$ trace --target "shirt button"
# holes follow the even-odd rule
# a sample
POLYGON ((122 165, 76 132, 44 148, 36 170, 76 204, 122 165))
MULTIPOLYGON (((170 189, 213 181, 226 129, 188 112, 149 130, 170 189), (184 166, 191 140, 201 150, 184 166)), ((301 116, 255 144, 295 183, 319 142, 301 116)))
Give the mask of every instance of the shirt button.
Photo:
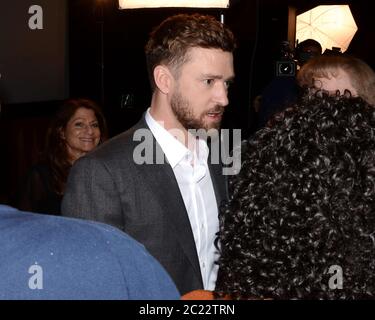
POLYGON ((202 267, 205 268, 205 263, 204 264, 203 262, 202 267))

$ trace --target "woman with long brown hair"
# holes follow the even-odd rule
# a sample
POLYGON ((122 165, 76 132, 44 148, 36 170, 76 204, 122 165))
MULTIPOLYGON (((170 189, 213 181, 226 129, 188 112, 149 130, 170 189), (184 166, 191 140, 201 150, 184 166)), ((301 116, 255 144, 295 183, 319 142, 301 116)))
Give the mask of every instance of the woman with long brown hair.
POLYGON ((95 102, 85 99, 72 99, 66 101, 58 111, 53 119, 47 132, 45 149, 40 161, 30 169, 17 202, 17 207, 22 210, 38 212, 49 214, 60 215, 60 206, 67 179, 70 169, 75 161, 95 148, 96 146, 107 138, 107 129, 105 119, 99 107, 95 102))

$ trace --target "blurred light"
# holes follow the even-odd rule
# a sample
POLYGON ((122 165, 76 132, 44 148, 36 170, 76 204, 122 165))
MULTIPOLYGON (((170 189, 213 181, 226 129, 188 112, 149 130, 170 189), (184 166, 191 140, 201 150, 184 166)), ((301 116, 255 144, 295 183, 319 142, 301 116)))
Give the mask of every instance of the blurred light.
POLYGON ((119 0, 119 5, 120 9, 125 9, 148 8, 173 7, 185 7, 208 8, 229 8, 229 0, 119 0))
POLYGON ((331 50, 334 47, 339 47, 343 53, 348 49, 350 43, 358 29, 349 7, 348 5, 322 5, 316 7, 297 16, 296 35, 296 41, 301 42, 307 39, 313 39, 319 42, 322 46, 323 52, 327 49, 331 50))

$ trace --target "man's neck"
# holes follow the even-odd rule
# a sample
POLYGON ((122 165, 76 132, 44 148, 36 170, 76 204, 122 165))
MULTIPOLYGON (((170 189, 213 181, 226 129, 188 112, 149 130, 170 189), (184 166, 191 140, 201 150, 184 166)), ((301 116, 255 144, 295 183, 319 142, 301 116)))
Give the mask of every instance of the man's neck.
POLYGON ((166 130, 187 147, 191 150, 195 150, 190 148, 196 145, 192 145, 193 140, 192 136, 181 124, 177 119, 174 114, 171 108, 166 101, 161 101, 157 97, 153 96, 153 97, 150 109, 150 114, 154 120, 164 127, 165 131, 166 130))

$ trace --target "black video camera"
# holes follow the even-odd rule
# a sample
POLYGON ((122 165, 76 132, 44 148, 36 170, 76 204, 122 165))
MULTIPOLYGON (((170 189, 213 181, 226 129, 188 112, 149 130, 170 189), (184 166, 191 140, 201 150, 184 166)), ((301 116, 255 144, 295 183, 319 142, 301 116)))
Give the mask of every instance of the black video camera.
POLYGON ((282 41, 281 46, 281 57, 279 61, 276 61, 276 76, 295 76, 296 74, 296 63, 294 59, 294 53, 291 47, 290 46, 289 41, 282 41))

